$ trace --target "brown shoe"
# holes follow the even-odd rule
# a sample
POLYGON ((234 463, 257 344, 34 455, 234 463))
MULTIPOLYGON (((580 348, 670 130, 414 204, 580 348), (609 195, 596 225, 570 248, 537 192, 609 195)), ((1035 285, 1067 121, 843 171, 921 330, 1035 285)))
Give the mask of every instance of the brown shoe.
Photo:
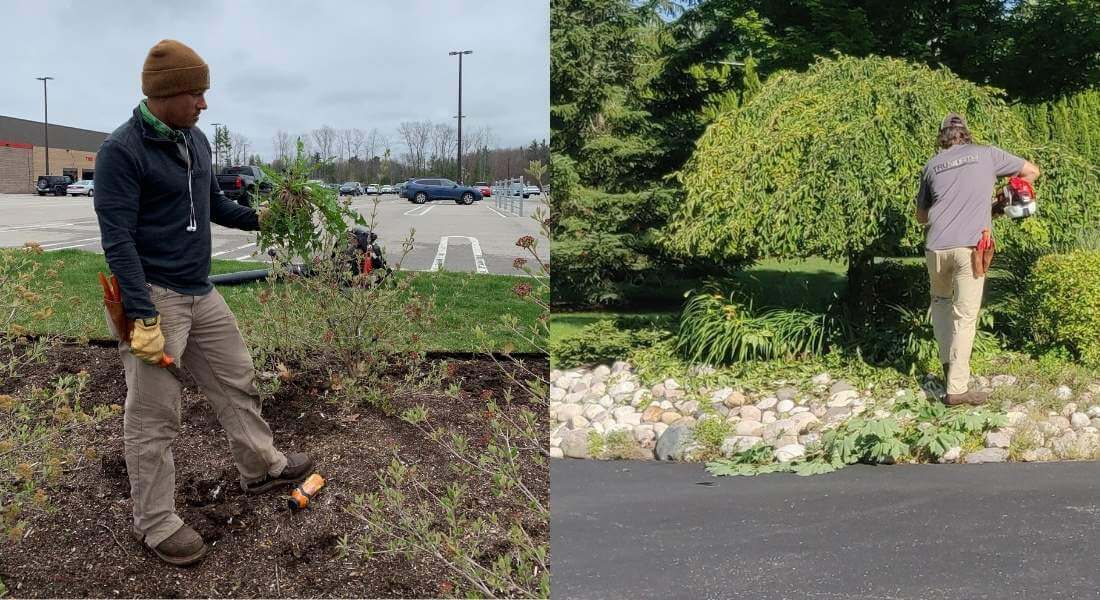
POLYGON ((952 406, 967 404, 974 406, 979 406, 987 403, 989 394, 985 392, 971 390, 960 394, 946 394, 944 398, 945 404, 952 406))
MULTIPOLYGON (((189 526, 183 525, 179 530, 164 540, 156 547, 151 549, 159 558, 168 563, 177 566, 188 566, 197 563, 207 554, 208 548, 199 534, 189 526)), ((137 532, 133 531, 134 537, 144 545, 143 537, 137 532)))
POLYGON ((293 453, 287 456, 287 465, 279 475, 274 477, 268 476, 261 480, 249 483, 241 480, 240 484, 243 491, 249 494, 260 494, 283 485, 296 483, 304 479, 310 472, 313 467, 313 462, 306 453, 293 453))

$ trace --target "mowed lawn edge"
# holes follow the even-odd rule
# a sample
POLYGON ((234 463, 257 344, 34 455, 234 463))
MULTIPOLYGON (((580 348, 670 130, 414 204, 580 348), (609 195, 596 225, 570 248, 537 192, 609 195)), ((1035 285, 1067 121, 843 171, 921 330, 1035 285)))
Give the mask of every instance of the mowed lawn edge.
MULTIPOLYGON (((474 352, 486 349, 476 346, 475 329, 479 326, 488 335, 493 350, 513 349, 517 352, 541 352, 543 348, 537 348, 508 328, 504 320, 506 315, 516 315, 522 332, 538 319, 539 309, 534 302, 520 298, 513 292, 513 286, 525 279, 513 276, 451 272, 416 273, 411 289, 425 295, 435 294, 436 302, 435 325, 427 337, 427 351, 474 352)), ((108 271, 103 255, 80 250, 62 250, 54 252, 28 255, 41 265, 40 273, 53 268, 63 284, 61 301, 51 305, 53 314, 44 320, 23 323, 32 335, 56 334, 71 338, 110 339, 103 311, 102 292, 96 273, 108 271)), ((259 294, 268 284, 261 282, 217 288, 233 311, 247 340, 251 328, 261 326, 259 294)), ((213 259, 210 274, 262 269, 266 266, 261 263, 213 259)), ((24 252, 18 249, 0 249, 0 252, 24 252)), ((34 306, 36 311, 47 306, 34 306)))

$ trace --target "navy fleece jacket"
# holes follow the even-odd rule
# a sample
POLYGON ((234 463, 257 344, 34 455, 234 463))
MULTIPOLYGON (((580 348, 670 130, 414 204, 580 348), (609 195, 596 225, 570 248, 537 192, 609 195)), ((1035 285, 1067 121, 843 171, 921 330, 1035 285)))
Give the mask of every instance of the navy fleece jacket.
POLYGON ((130 319, 157 315, 145 283, 151 283, 188 295, 205 295, 214 287, 208 280, 211 261, 211 222, 227 227, 253 231, 259 228, 257 213, 226 198, 221 192, 212 169, 210 143, 199 128, 170 131, 179 141, 174 141, 143 117, 139 107, 130 119, 113 132, 103 143, 97 156, 94 205, 101 233, 101 242, 109 268, 118 278, 126 314, 130 319), (189 233, 192 201, 197 229, 189 233), (188 184, 188 153, 190 157, 190 190, 188 184))

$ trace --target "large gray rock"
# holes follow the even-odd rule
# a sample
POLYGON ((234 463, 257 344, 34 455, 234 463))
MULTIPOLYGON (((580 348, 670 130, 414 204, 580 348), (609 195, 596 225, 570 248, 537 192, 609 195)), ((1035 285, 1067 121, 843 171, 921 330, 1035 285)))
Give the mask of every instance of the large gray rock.
POLYGON ((853 391, 856 389, 850 384, 844 380, 839 380, 833 383, 829 390, 830 395, 836 394, 842 391, 853 391))
POLYGON ((1003 374, 994 376, 991 381, 991 386, 995 388, 997 387, 1014 385, 1017 381, 1017 377, 1010 375, 1005 375, 1003 374))
POLYGON ((1003 431, 992 431, 985 434, 985 446, 988 448, 1009 448, 1011 441, 1011 434, 1003 431))
POLYGON ((830 425, 844 421, 851 416, 852 412, 849 408, 843 407, 834 407, 827 410, 823 418, 824 422, 830 425))
POLYGON ((965 457, 964 462, 971 464, 989 463, 998 462, 1003 462, 1007 459, 1008 451, 1002 448, 986 448, 986 449, 971 453, 965 457))
POLYGON ((738 453, 743 452, 751 448, 764 440, 760 437, 756 436, 727 436, 723 441, 721 451, 724 456, 728 457, 738 453))
POLYGON ((832 394, 826 405, 831 408, 844 407, 850 406, 859 397, 858 393, 853 390, 843 390, 832 394))
POLYGON ((1068 430, 1072 429, 1072 425, 1069 419, 1061 416, 1051 416, 1046 420, 1060 430, 1068 430))
POLYGON ((789 400, 793 402, 797 396, 798 390, 795 388, 789 386, 785 386, 775 392, 775 397, 781 402, 785 400, 789 400))
POLYGON ((1090 425, 1090 418, 1084 413, 1078 412, 1074 412, 1070 417, 1071 426, 1076 429, 1081 429, 1090 425))
POLYGON ((692 427, 687 425, 679 424, 671 426, 661 435, 656 444, 655 453, 657 460, 672 461, 678 461, 683 459, 684 453, 691 441, 692 427))
POLYGON ((1040 447, 1026 450, 1022 453, 1021 458, 1023 461, 1030 462, 1036 462, 1051 461, 1055 459, 1055 454, 1048 448, 1040 447))
POLYGON ((776 406, 776 411, 780 413, 788 413, 796 406, 793 400, 787 399, 781 399, 776 406))
POLYGON ((754 405, 746 405, 740 407, 740 415, 743 420, 760 421, 762 420, 762 411, 754 405))
POLYGON ((1058 457, 1066 459, 1077 458, 1077 435, 1075 431, 1070 430, 1063 433, 1063 434, 1053 439, 1051 443, 1051 448, 1058 457))
POLYGON ((569 422, 575 417, 582 414, 583 410, 583 406, 579 404, 563 404, 557 407, 556 418, 559 422, 569 422))
POLYGON ((812 413, 802 412, 792 416, 791 420, 797 425, 798 433, 806 433, 812 429, 820 421, 812 413))
POLYGON ((815 385, 827 385, 830 383, 831 379, 830 375, 826 372, 824 372, 815 376, 811 379, 811 383, 815 385))
POLYGON ((760 409, 761 411, 765 411, 773 408, 778 404, 778 399, 774 397, 768 397, 763 399, 762 399, 756 403, 756 407, 760 409))
POLYGON ((767 441, 772 441, 784 436, 797 436, 799 432, 799 423, 791 419, 783 419, 764 425, 763 438, 767 441))
POLYGON ((560 387, 555 386, 550 389, 550 400, 553 402, 558 402, 563 401, 568 391, 560 387))
POLYGON ((588 431, 579 429, 566 432, 562 439, 560 447, 564 457, 583 459, 589 458, 588 447, 588 431))
POLYGON ((564 458, 564 453, 560 447, 551 447, 550 450, 550 458, 564 458))

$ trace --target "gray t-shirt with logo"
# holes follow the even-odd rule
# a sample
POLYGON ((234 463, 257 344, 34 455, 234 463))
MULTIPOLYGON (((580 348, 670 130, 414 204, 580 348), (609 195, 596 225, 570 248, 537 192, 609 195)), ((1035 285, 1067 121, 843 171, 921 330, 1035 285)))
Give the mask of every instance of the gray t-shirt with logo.
POLYGON ((916 199, 917 207, 929 211, 929 227, 926 240, 926 250, 939 250, 974 246, 980 241, 982 229, 991 228, 991 205, 994 187, 998 177, 1016 175, 1025 163, 1023 159, 994 146, 960 144, 941 151, 927 162, 923 170, 916 199))

